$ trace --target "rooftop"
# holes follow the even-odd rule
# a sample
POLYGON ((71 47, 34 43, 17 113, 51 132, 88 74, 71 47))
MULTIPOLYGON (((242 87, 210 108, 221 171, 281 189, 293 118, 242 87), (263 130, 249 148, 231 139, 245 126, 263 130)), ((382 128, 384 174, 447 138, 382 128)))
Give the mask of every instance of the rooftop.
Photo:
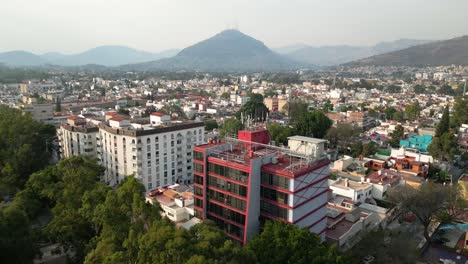
POLYGON ((166 116, 166 114, 159 112, 154 112, 150 114, 153 116, 158 116, 159 117, 166 116))
MULTIPOLYGON (((336 240, 337 240, 347 232, 350 230, 350 229, 355 223, 349 221, 344 219, 343 219, 337 223, 335 223, 333 227, 329 229, 326 230, 326 237, 329 238, 336 240)), ((333 220, 328 218, 327 219, 327 225, 329 222, 333 222, 333 220)))
POLYGON ((327 140, 315 138, 300 136, 297 135, 295 136, 288 137, 288 140, 292 140, 303 141, 317 144, 320 143, 326 143, 327 141, 327 140))
POLYGON ((347 179, 338 179, 331 185, 333 186, 341 189, 345 189, 349 190, 352 189, 360 191, 360 190, 364 190, 370 187, 371 185, 368 183, 364 182, 360 182, 354 181, 347 179), (346 187, 346 183, 347 181, 347 185, 346 187))

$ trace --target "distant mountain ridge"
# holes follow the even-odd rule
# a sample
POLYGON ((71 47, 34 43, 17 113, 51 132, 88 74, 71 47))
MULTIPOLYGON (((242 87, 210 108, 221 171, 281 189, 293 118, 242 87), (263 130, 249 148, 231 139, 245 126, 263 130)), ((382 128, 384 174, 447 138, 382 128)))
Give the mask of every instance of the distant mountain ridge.
MULTIPOLYGON (((289 48, 289 52, 282 54, 289 58, 298 61, 323 66, 328 66, 341 64, 383 53, 402 49, 421 44, 430 42, 430 40, 399 39, 401 40, 386 42, 382 42, 372 46, 354 46, 346 45, 324 46, 316 47, 310 46, 300 47, 296 49, 289 48)), ((283 47, 282 50, 288 50, 288 47, 283 47)))
POLYGON ((348 65, 354 65, 365 66, 369 65, 382 66, 425 66, 458 65, 468 65, 468 35, 464 36, 446 40, 433 42, 414 46, 404 49, 370 57, 355 61, 347 64, 348 65))
POLYGON ((268 48, 264 43, 236 30, 225 30, 209 38, 199 42, 180 51, 176 56, 169 58, 141 64, 127 65, 123 68, 130 70, 182 70, 211 71, 215 72, 226 71, 230 72, 235 71, 272 71, 296 69, 302 67, 306 67, 305 63, 300 63, 282 56, 268 48))
POLYGON ((42 58, 41 57, 30 52, 24 51, 8 51, 10 52, 6 52, 0 53, 0 64, 4 64, 8 66, 37 66, 44 65, 48 62, 42 58))
POLYGON ((138 50, 124 46, 109 45, 107 46, 101 46, 76 54, 64 54, 56 52, 51 52, 39 55, 24 51, 17 51, 0 53, 0 63, 12 66, 38 66, 50 64, 50 65, 67 66, 79 66, 91 64, 107 66, 116 66, 133 63, 139 63, 174 56, 180 50, 169 50, 158 53, 152 53, 138 50))

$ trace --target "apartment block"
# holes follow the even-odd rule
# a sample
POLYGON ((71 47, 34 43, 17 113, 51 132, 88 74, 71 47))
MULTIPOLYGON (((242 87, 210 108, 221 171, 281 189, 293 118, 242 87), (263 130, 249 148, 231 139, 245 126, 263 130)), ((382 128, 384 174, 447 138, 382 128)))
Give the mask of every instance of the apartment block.
POLYGON ((103 120, 92 120, 84 121, 79 118, 70 117, 66 123, 61 124, 58 130, 62 157, 67 157, 80 154, 86 154, 96 157, 101 165, 105 168, 104 181, 110 185, 118 184, 127 176, 132 175, 141 181, 145 186, 149 190, 178 183, 193 183, 193 165, 192 156, 193 146, 204 143, 204 124, 200 122, 191 122, 171 121, 169 116, 161 113, 152 113, 149 119, 132 120, 127 116, 118 115, 114 112, 108 112, 103 120))
POLYGON ((75 155, 87 155, 93 157, 97 157, 96 145, 96 141, 97 135, 99 130, 97 126, 88 123, 84 117, 83 117, 73 115, 68 117, 66 123, 62 123, 57 129, 57 133, 60 149, 60 157, 69 157, 75 155))
POLYGON ((19 87, 21 93, 23 94, 27 94, 31 95, 36 94, 46 93, 51 90, 55 90, 57 87, 56 83, 52 81, 45 80, 41 81, 37 80, 29 80, 31 81, 26 81, 20 84, 19 87))
POLYGON ((269 145, 269 136, 267 130, 260 128, 239 131, 237 139, 227 137, 225 141, 217 140, 210 140, 207 144, 199 145, 194 148, 194 180, 195 216, 201 219, 211 219, 230 237, 244 245, 251 237, 257 234, 266 220, 277 220, 296 225, 302 228, 306 228, 324 238, 324 233, 326 229, 326 211, 328 187, 328 166, 329 162, 324 153, 318 153, 314 156, 300 154, 290 149, 277 147, 269 145))

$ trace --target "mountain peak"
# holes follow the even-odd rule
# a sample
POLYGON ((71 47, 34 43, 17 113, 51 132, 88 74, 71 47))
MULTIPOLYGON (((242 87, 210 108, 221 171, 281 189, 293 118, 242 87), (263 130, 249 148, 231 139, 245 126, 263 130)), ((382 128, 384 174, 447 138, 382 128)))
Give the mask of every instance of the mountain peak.
POLYGON ((268 71, 293 69, 298 68, 300 64, 283 57, 270 50, 264 43, 235 29, 228 29, 218 33, 211 37, 186 48, 179 52, 175 57, 137 66, 156 69, 165 68, 180 70, 223 71, 268 71))

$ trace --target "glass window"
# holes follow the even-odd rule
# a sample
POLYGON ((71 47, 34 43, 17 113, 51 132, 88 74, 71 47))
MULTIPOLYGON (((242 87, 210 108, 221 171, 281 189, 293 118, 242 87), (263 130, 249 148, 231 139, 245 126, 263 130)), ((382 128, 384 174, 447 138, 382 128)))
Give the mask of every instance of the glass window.
POLYGON ((228 167, 212 163, 210 163, 209 166, 209 172, 235 180, 236 180, 247 184, 248 180, 249 173, 228 167))
POLYGON ((239 213, 213 203, 207 203, 208 211, 227 219, 242 225, 246 224, 245 223, 245 215, 239 213))
POLYGON ((264 201, 259 201, 261 202, 260 206, 261 210, 262 211, 273 216, 283 219, 287 220, 288 218, 288 209, 283 208, 278 206, 264 201))
POLYGON ((203 153, 201 152, 195 151, 193 152, 194 154, 194 159, 196 160, 203 161, 203 153))
POLYGON ((240 210, 246 210, 246 202, 242 200, 229 195, 224 194, 211 189, 209 190, 208 191, 208 199, 212 199, 230 206, 240 210))
POLYGON ((197 186, 194 186, 194 194, 199 196, 203 196, 203 189, 197 186))
POLYGON ((225 191, 227 191, 234 194, 238 196, 245 197, 247 196, 247 187, 237 184, 229 182, 226 181, 215 177, 209 176, 208 179, 208 183, 209 185, 225 191))
POLYGON ((194 171, 201 173, 203 173, 203 165, 196 163, 194 163, 194 171))
POLYGON ((264 172, 262 172, 261 175, 261 183, 278 187, 285 189, 289 189, 289 179, 284 177, 279 176, 264 172))
POLYGON ((289 195, 285 193, 275 190, 261 186, 261 197, 277 202, 283 204, 288 204, 288 199, 289 195))

